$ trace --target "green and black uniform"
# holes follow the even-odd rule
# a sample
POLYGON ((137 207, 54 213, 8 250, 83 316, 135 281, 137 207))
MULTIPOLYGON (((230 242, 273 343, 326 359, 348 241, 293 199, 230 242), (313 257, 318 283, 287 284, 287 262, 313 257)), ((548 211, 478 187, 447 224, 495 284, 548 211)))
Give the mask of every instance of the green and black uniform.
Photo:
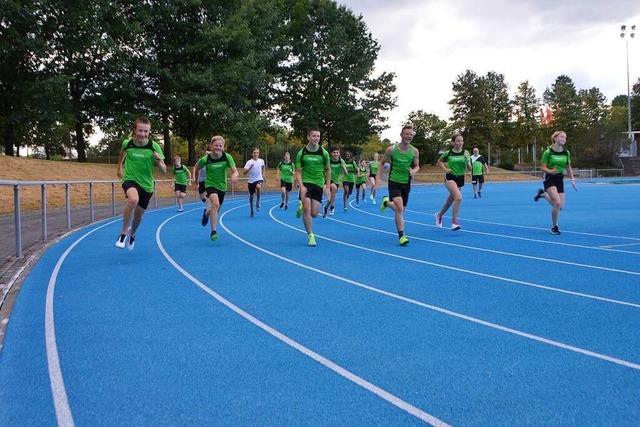
POLYGON ((212 194, 217 193, 220 205, 222 205, 227 188, 227 170, 236 167, 235 161, 231 155, 223 151, 219 159, 214 158, 212 153, 198 160, 198 168, 205 168, 206 172, 205 183, 205 189, 208 197, 212 194))
POLYGON ((484 183, 484 166, 487 162, 482 155, 474 156, 473 154, 470 158, 471 167, 472 171, 472 183, 475 184, 480 183, 484 183))
POLYGON ((458 188, 464 187, 464 177, 468 163, 470 158, 468 150, 463 150, 459 152, 456 152, 451 149, 450 150, 442 154, 439 161, 445 162, 450 172, 446 174, 445 181, 455 181, 458 188))
POLYGON ((561 152, 555 151, 550 147, 542 153, 541 163, 545 164, 547 168, 551 169, 556 168, 556 174, 545 174, 544 183, 543 183, 545 191, 550 187, 556 187, 558 193, 564 193, 564 171, 571 164, 570 152, 563 148, 561 152))
POLYGON ((345 165, 347 170, 347 174, 343 178, 343 190, 349 196, 351 195, 356 181, 356 175, 358 168, 357 164, 353 158, 350 162, 345 161, 345 165))
POLYGON ((331 178, 331 183, 332 183, 339 187, 344 174, 344 168, 346 168, 346 165, 343 159, 341 157, 337 160, 332 159, 334 158, 330 158, 331 178))
POLYGON ((156 163, 156 160, 153 154, 154 152, 158 153, 160 160, 164 159, 162 149, 157 142, 150 140, 143 146, 139 146, 135 144, 133 139, 130 138, 123 141, 121 151, 126 153, 123 168, 122 186, 125 194, 129 188, 136 188, 139 196, 138 206, 144 209, 148 207, 149 201, 154 191, 154 183, 153 170, 156 163))
POLYGON ((412 168, 415 158, 416 149, 409 143, 407 151, 401 151, 398 144, 393 146, 390 157, 391 161, 390 168, 388 186, 389 196, 391 200, 397 197, 401 197, 403 202, 403 206, 407 206, 410 190, 411 177, 410 170, 412 168))
POLYGON ((295 167, 292 162, 278 162, 277 168, 280 174, 280 188, 284 187, 286 190, 288 192, 292 190, 293 178, 295 167))
POLYGON ((360 173, 360 175, 356 177, 356 187, 358 187, 364 184, 365 184, 367 178, 366 171, 367 171, 366 167, 358 167, 358 169, 360 173))
POLYGON ((371 161, 369 164, 370 175, 368 176, 375 178, 380 165, 380 162, 378 161, 371 161))
POLYGON ((295 168, 301 170, 301 177, 303 185, 307 188, 306 196, 321 203, 322 202, 323 188, 325 184, 325 169, 330 162, 330 156, 326 149, 319 146, 317 151, 309 151, 305 145, 296 155, 295 168))
POLYGON ((187 167, 185 165, 181 165, 179 168, 173 167, 173 171, 175 182, 174 187, 174 191, 179 191, 185 193, 187 187, 190 174, 187 167))

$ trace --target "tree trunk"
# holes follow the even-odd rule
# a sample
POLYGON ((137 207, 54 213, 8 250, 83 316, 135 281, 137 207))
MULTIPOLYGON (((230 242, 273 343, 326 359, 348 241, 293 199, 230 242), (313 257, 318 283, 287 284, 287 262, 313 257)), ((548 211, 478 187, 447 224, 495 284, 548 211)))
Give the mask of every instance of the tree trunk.
POLYGON ((12 123, 7 123, 4 130, 4 151, 5 155, 11 156, 15 156, 14 150, 14 146, 16 142, 16 136, 15 127, 12 123))
POLYGON ((83 130, 83 123, 78 119, 76 119, 75 124, 75 139, 77 152, 77 156, 78 162, 87 162, 86 153, 86 143, 84 139, 83 130))
POLYGON ((194 165, 197 159, 196 158, 195 152, 196 136, 195 132, 194 132, 189 135, 187 139, 188 143, 188 165, 194 165))
MULTIPOLYGON (((171 138, 169 124, 169 112, 165 110, 162 114, 163 132, 163 139, 164 145, 163 150, 165 158, 165 164, 169 165, 172 163, 172 159, 171 138)), ((191 165, 191 163, 188 164, 191 165)))

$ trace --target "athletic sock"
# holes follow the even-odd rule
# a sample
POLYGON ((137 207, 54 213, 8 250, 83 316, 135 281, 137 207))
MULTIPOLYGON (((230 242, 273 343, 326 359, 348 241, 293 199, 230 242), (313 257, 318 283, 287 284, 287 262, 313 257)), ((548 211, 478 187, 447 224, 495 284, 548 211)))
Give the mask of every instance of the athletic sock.
POLYGON ((404 231, 398 231, 399 238, 403 237, 404 235, 404 231))

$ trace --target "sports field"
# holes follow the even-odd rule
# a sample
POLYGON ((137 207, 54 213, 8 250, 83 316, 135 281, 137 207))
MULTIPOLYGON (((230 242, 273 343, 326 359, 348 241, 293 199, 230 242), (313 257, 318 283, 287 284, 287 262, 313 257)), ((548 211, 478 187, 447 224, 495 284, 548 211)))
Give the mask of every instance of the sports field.
POLYGON ((447 196, 443 185, 414 186, 405 217, 409 246, 399 246, 391 211, 383 212, 369 200, 344 212, 339 200, 335 215, 313 221, 318 247, 310 248, 294 208, 279 210, 279 195, 267 194, 256 217, 250 218, 246 198, 228 198, 223 206, 216 243, 209 240, 209 228, 200 226, 201 204, 187 205, 184 214, 167 207, 146 213, 132 252, 114 247, 121 219, 107 220, 77 231, 47 251, 26 279, 15 305, 0 358, 0 425, 213 425, 411 425, 425 422, 436 425, 637 425, 640 418, 640 181, 618 179, 579 182, 579 192, 569 189, 560 221, 561 236, 551 235, 548 203, 532 201, 538 182, 486 184, 482 199, 473 200, 469 183, 464 188, 460 232, 434 226, 433 215, 447 196))

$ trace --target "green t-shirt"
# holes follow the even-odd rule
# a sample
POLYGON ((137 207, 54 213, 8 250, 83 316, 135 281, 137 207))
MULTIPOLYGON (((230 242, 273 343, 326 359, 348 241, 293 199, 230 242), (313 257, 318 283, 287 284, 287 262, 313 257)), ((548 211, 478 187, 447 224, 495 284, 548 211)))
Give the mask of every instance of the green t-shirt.
POLYGON ((188 185, 189 178, 190 174, 188 169, 185 165, 181 165, 180 168, 173 167, 173 172, 176 184, 187 185, 188 185))
POLYGON ((467 163, 468 165, 470 157, 468 151, 464 150, 460 152, 455 152, 451 149, 441 155, 440 160, 447 163, 447 167, 451 170, 451 174, 455 176, 462 176, 465 174, 467 163))
POLYGON ((278 162, 277 168, 280 173, 280 177, 281 181, 288 183, 293 183, 293 175, 295 168, 292 162, 285 163, 287 162, 278 162))
POLYGON ((370 174, 374 175, 377 174, 378 168, 379 170, 380 162, 378 161, 372 161, 369 163, 370 173, 370 174))
POLYGON ((131 181, 135 182, 146 191, 150 193, 154 192, 153 169, 155 165, 155 159, 152 152, 158 153, 160 159, 164 159, 162 149, 157 142, 151 140, 144 146, 140 147, 134 144, 134 140, 130 138, 123 141, 121 149, 126 155, 124 162, 124 170, 122 182, 131 181))
POLYGON ((317 151, 313 152, 309 151, 305 145, 297 154, 296 157, 295 167, 302 170, 302 182, 314 184, 321 187, 325 185, 325 169, 330 161, 330 156, 328 152, 320 146, 317 151))
POLYGON ((227 191, 227 170, 236 167, 235 161, 231 155, 225 152, 223 152, 220 158, 215 158, 210 154, 199 159, 197 167, 206 169, 205 188, 213 187, 221 191, 227 191))
POLYGON ((410 172, 415 156, 415 149, 410 143, 406 152, 401 151, 396 144, 392 149, 391 154, 391 166, 389 180, 401 184, 406 184, 410 182, 410 172))
POLYGON ((342 168, 347 166, 344 161, 341 157, 337 160, 333 160, 333 158, 330 158, 331 177, 331 181, 338 184, 342 182, 342 178, 344 174, 344 169, 342 168))
POLYGON ((345 165, 347 170, 347 174, 344 176, 343 180, 346 182, 354 182, 355 184, 356 179, 355 175, 358 168, 357 164, 354 159, 349 162, 345 161, 345 165))
POLYGON ((367 171, 366 167, 359 167, 358 169, 360 173, 360 174, 356 179, 356 184, 359 185, 365 183, 367 177, 366 173, 367 171))
POLYGON ((470 160, 472 168, 472 175, 477 176, 483 175, 484 171, 484 166, 487 162, 486 161, 482 155, 478 155, 478 157, 474 158, 474 156, 471 156, 470 160))
POLYGON ((567 166, 570 165, 570 152, 564 148, 561 152, 554 151, 550 146, 548 149, 544 151, 542 156, 541 163, 546 164, 547 168, 551 169, 556 168, 557 173, 563 173, 567 166))

